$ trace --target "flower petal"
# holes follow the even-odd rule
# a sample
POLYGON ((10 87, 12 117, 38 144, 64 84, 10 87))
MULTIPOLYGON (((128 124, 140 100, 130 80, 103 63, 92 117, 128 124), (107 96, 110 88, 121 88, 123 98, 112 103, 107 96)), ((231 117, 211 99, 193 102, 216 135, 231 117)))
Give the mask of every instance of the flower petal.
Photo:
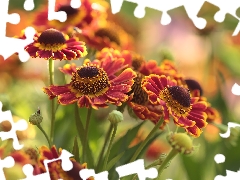
POLYGON ((66 93, 59 95, 58 96, 58 102, 63 105, 67 105, 72 104, 78 100, 78 98, 76 97, 74 93, 68 92, 70 93, 66 93))
POLYGON ((116 84, 124 83, 128 83, 129 85, 133 85, 134 81, 132 80, 136 77, 136 73, 130 68, 125 69, 119 76, 118 76, 112 80, 111 79, 111 83, 116 84))
POLYGON ((73 64, 65 64, 62 69, 60 66, 59 70, 65 74, 72 75, 73 72, 76 72, 76 64, 72 63, 73 64))
POLYGON ((53 85, 49 86, 49 90, 55 95, 60 95, 66 93, 71 93, 70 89, 68 88, 69 86, 69 84, 60 86, 55 86, 53 85))

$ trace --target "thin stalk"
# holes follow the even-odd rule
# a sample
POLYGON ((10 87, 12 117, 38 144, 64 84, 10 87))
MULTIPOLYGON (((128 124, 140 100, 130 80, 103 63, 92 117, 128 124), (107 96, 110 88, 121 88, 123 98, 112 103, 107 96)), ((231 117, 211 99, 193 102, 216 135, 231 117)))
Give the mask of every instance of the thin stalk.
POLYGON ((49 147, 50 150, 51 146, 51 142, 43 128, 42 128, 40 124, 38 125, 37 126, 43 134, 45 137, 48 143, 49 147))
POLYGON ((98 172, 101 164, 102 164, 103 156, 108 143, 110 138, 111 132, 113 131, 113 127, 115 127, 111 124, 110 124, 107 134, 106 134, 104 143, 101 151, 99 156, 98 163, 96 167, 96 171, 98 172))
POLYGON ((87 147, 88 135, 89 129, 90 119, 92 110, 91 106, 88 110, 86 122, 85 132, 85 136, 83 144, 83 155, 82 153, 83 157, 83 162, 86 162, 86 151, 87 147))
MULTIPOLYGON (((54 127, 55 119, 55 114, 56 110, 55 107, 55 103, 54 99, 52 100, 51 101, 51 118, 50 133, 50 141, 53 142, 54 127)), ((48 61, 49 77, 49 84, 52 85, 53 85, 54 81, 54 61, 51 57, 48 61)))
POLYGON ((112 126, 114 127, 114 128, 110 141, 107 151, 105 159, 104 158, 103 170, 106 170, 107 165, 109 156, 110 155, 110 151, 112 147, 113 141, 115 137, 117 129, 117 125, 112 126))
POLYGON ((130 162, 133 162, 135 159, 136 161, 136 159, 143 149, 148 142, 153 136, 156 131, 157 131, 164 121, 164 120, 165 119, 161 118, 151 131, 148 135, 146 139, 143 141, 134 154, 131 159, 130 162))
MULTIPOLYGON (((157 159, 157 160, 145 167, 145 169, 147 169, 157 166, 161 164, 160 159, 157 159)), ((138 174, 136 174, 133 178, 132 180, 136 180, 138 176, 138 174)))
POLYGON ((170 161, 178 154, 178 151, 174 149, 171 150, 171 151, 164 160, 162 164, 160 166, 158 170, 158 180, 160 180, 160 176, 162 172, 170 161))

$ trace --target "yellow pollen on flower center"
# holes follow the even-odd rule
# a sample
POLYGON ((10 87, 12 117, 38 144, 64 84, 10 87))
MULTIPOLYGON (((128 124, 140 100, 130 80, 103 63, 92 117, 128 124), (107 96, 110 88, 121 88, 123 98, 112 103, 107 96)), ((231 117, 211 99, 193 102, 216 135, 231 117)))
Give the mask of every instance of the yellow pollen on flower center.
POLYGON ((171 87, 166 87, 161 91, 159 96, 160 98, 161 99, 166 102, 167 107, 171 109, 177 115, 186 117, 191 110, 192 108, 191 103, 191 99, 190 94, 188 90, 182 87, 178 86, 173 86, 171 87))
POLYGON ((120 42, 120 40, 118 34, 112 30, 108 28, 102 28, 98 29, 95 33, 95 36, 103 38, 105 37, 110 38, 108 39, 112 42, 114 42, 118 45, 122 44, 120 42))
POLYGON ((133 54, 132 61, 132 66, 134 70, 139 70, 139 69, 145 61, 143 57, 137 54, 135 54, 134 56, 133 54))
POLYGON ((145 105, 147 103, 148 99, 148 95, 143 89, 141 86, 142 79, 144 78, 144 74, 143 76, 142 74, 137 72, 137 77, 134 78, 134 83, 132 87, 132 89, 128 94, 134 93, 133 98, 131 101, 140 105, 145 105))
POLYGON ((72 77, 71 80, 71 88, 74 93, 78 96, 86 95, 90 97, 94 97, 99 96, 103 94, 109 89, 110 85, 109 79, 106 72, 101 68, 98 67, 94 65, 86 64, 88 65, 84 65, 79 68, 77 68, 76 72, 74 72, 72 77))

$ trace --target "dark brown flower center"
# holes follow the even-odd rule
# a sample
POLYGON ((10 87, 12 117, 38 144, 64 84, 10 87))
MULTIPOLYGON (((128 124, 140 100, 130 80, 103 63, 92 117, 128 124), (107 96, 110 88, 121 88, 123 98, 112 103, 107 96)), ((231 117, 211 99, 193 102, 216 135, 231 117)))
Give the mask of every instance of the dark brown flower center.
POLYGON ((82 78, 92 78, 98 75, 99 74, 98 69, 97 67, 93 66, 87 66, 89 67, 82 68, 77 71, 78 75, 82 78))
POLYGON ((63 5, 59 7, 58 10, 59 11, 65 11, 67 15, 67 16, 71 16, 74 15, 78 13, 78 9, 73 8, 69 5, 63 5))
POLYGON ((64 44, 66 41, 62 33, 59 31, 55 29, 51 28, 52 29, 48 29, 42 32, 38 39, 38 42, 41 44, 48 45, 46 44, 53 45, 60 44, 64 44))
POLYGON ((101 28, 95 32, 95 36, 102 37, 102 38, 106 37, 112 42, 114 42, 118 45, 120 45, 120 40, 118 34, 112 30, 107 28, 101 28))
POLYGON ((181 105, 184 107, 190 107, 190 99, 191 101, 189 91, 182 87, 176 86, 171 86, 173 87, 169 87, 168 90, 170 95, 172 96, 173 100, 175 100, 181 105))
POLYGON ((132 89, 128 94, 134 93, 133 98, 131 101, 140 105, 145 105, 147 103, 148 99, 148 95, 143 89, 141 86, 141 82, 144 77, 144 75, 141 75, 143 74, 137 72, 137 77, 134 78, 134 85, 133 83, 132 89))
POLYGON ((191 91, 195 90, 199 90, 200 92, 200 96, 204 95, 203 94, 203 91, 201 86, 196 80, 190 79, 186 79, 185 81, 187 85, 190 90, 191 91))
POLYGON ((139 70, 141 66, 144 62, 145 61, 143 57, 139 55, 135 54, 134 56, 133 54, 132 62, 132 66, 134 70, 139 70))
POLYGON ((38 157, 38 152, 33 148, 27 148, 25 151, 25 153, 29 155, 30 159, 35 160, 33 161, 37 161, 38 157))
POLYGON ((161 99, 166 102, 167 107, 171 109, 173 113, 174 113, 180 116, 187 116, 191 109, 192 109, 191 104, 191 99, 190 94, 188 90, 182 87, 178 86, 174 86, 170 87, 165 87, 164 90, 161 91, 159 96, 160 96, 161 99))
POLYGON ((78 70, 74 73, 73 74, 71 81, 71 85, 73 92, 75 92, 77 96, 88 95, 89 97, 93 97, 102 95, 103 94, 109 89, 110 85, 109 79, 106 72, 101 68, 99 68, 94 65, 92 65, 88 64, 76 69, 78 70))

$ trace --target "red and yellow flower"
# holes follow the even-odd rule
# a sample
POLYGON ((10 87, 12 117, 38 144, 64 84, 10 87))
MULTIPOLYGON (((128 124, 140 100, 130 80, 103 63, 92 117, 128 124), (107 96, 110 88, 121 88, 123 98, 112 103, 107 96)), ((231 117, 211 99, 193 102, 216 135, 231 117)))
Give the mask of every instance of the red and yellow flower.
POLYGON ((100 21, 95 21, 89 26, 87 26, 83 28, 76 29, 76 33, 73 34, 78 37, 82 40, 89 46, 87 47, 98 50, 101 50, 106 47, 108 48, 112 48, 122 50, 133 50, 133 40, 132 36, 127 33, 124 29, 115 23, 110 21, 105 20, 105 21, 98 22, 100 21))
MULTIPOLYGON (((54 180, 61 179, 75 180, 80 178, 79 173, 80 170, 87 168, 87 163, 81 164, 75 161, 75 159, 71 158, 70 159, 73 164, 73 168, 72 169, 68 171, 64 171, 61 164, 62 162, 61 160, 57 160, 50 163, 48 163, 48 167, 50 176, 50 178, 54 180)), ((50 160, 59 158, 62 152, 62 150, 60 147, 58 151, 56 148, 56 146, 52 146, 52 148, 51 149, 47 148, 49 147, 43 146, 39 149, 39 154, 38 164, 40 168, 40 173, 44 173, 46 172, 46 168, 44 164, 44 160, 50 160)), ((87 179, 89 180, 93 180, 95 178, 91 177, 87 179)))
POLYGON ((100 107, 108 107, 107 103, 113 104, 119 106, 124 102, 128 100, 129 96, 126 94, 131 90, 131 86, 133 85, 136 74, 132 69, 128 68, 126 69, 118 75, 115 74, 124 68, 124 58, 114 58, 110 56, 105 59, 100 61, 96 59, 92 62, 86 59, 82 66, 78 67, 74 64, 70 65, 66 65, 60 70, 64 73, 68 74, 72 76, 70 83, 65 85, 59 86, 52 85, 48 87, 43 88, 44 92, 48 95, 50 99, 57 97, 60 104, 65 105, 71 104, 77 102, 79 107, 92 107, 97 110, 100 107))
POLYGON ((44 5, 39 11, 37 14, 33 23, 38 31, 42 31, 45 29, 51 28, 55 28, 65 32, 72 30, 74 26, 75 27, 82 28, 91 24, 93 20, 100 21, 101 21, 107 17, 107 12, 106 12, 109 7, 109 4, 102 0, 81 0, 81 6, 78 8, 73 8, 70 4, 71 0, 67 0, 59 2, 61 1, 56 2, 55 9, 56 12, 62 11, 66 12, 67 16, 67 20, 65 22, 61 22, 57 20, 53 20, 49 21, 48 18, 48 7, 44 5))
POLYGON ((202 128, 206 127, 207 123, 207 115, 205 112, 207 105, 206 101, 202 100, 198 97, 191 97, 189 90, 182 86, 177 85, 177 81, 163 75, 160 76, 155 74, 150 75, 145 77, 142 82, 142 86, 148 95, 149 100, 152 104, 161 105, 163 109, 164 118, 165 122, 169 122, 170 115, 172 116, 175 124, 178 126, 185 128, 187 132, 197 138, 202 132, 202 128))
POLYGON ((87 55, 87 52, 86 47, 84 42, 80 41, 79 42, 77 38, 70 38, 66 35, 59 31, 51 28, 46 30, 41 33, 35 34, 34 41, 34 42, 25 47, 25 49, 29 54, 30 56, 34 58, 38 57, 41 58, 48 59, 52 58, 54 60, 58 59, 59 60, 72 60, 77 59, 83 57, 87 55))
MULTIPOLYGON (((154 104, 150 103, 152 102, 148 100, 148 95, 142 87, 141 83, 145 76, 152 74, 165 75, 177 80, 180 85, 181 83, 182 75, 178 73, 173 63, 167 60, 163 61, 158 67, 156 60, 152 60, 146 61, 141 55, 134 53, 132 55, 131 67, 137 72, 137 76, 134 80, 136 81, 132 87, 133 96, 129 100, 128 104, 136 115, 141 119, 144 120, 148 119, 152 121, 153 123, 157 123, 160 119, 160 118, 163 114, 163 110, 161 106, 154 104)), ((163 128, 165 124, 165 123, 160 127, 163 128)))

